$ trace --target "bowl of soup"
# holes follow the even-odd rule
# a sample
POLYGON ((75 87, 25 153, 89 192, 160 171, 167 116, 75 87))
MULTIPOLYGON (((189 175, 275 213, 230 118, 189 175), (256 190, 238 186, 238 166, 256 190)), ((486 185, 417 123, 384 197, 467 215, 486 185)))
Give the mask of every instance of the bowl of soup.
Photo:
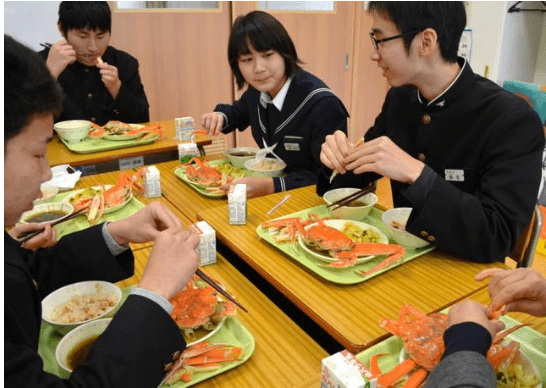
POLYGON ((282 175, 285 168, 286 168, 286 164, 282 161, 276 158, 266 157, 258 162, 256 159, 252 159, 245 162, 244 167, 249 170, 252 176, 265 177, 277 177, 282 175))
POLYGON ((57 362, 62 369, 70 373, 84 362, 91 348, 96 340, 106 329, 113 318, 105 318, 83 324, 70 332, 65 336, 61 340, 56 347, 55 356, 57 362))
POLYGON ((89 133, 92 129, 91 122, 86 120, 70 120, 59 122, 54 124, 54 130, 58 133, 59 137, 68 143, 78 143, 87 138, 89 133))
POLYGON ((389 209, 383 213, 382 218, 383 223, 387 225, 389 237, 397 243, 408 249, 418 249, 430 245, 430 243, 406 231, 406 224, 413 209, 409 207, 401 207, 399 208, 389 209))
POLYGON ((61 202, 51 202, 47 203, 42 203, 37 205, 31 210, 24 213, 21 217, 20 222, 24 224, 29 223, 38 223, 45 224, 54 222, 58 220, 71 214, 74 210, 73 206, 69 203, 61 202))
POLYGON ((249 147, 237 147, 226 150, 226 157, 231 164, 236 167, 240 168, 244 168, 244 163, 249 160, 255 158, 256 154, 258 150, 257 148, 249 147))
MULTIPOLYGON (((368 215, 372 208, 377 202, 377 196, 373 193, 367 193, 367 194, 341 207, 332 206, 337 208, 332 211, 333 216, 337 218, 361 221, 368 215)), ((324 201, 329 205, 350 195, 361 190, 357 188, 338 188, 326 192, 323 196, 324 201)))

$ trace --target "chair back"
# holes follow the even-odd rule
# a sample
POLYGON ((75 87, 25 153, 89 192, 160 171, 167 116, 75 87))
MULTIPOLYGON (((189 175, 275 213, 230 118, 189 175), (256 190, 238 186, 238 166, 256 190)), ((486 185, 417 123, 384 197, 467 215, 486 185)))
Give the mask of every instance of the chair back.
POLYGON ((509 256, 512 259, 517 263, 517 267, 531 267, 542 226, 542 215, 538 205, 535 208, 531 222, 526 226, 520 235, 512 252, 509 256))

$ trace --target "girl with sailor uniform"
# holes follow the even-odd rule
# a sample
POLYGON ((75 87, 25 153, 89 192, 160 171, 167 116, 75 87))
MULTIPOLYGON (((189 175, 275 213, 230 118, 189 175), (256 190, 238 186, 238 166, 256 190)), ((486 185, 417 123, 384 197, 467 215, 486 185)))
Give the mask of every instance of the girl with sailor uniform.
MULTIPOLYGON (((326 136, 340 130, 347 134, 348 112, 338 97, 318 78, 300 68, 300 62, 294 44, 282 24, 271 15, 260 11, 253 11, 236 19, 230 35, 228 47, 228 58, 239 88, 248 83, 248 88, 239 100, 232 105, 219 103, 213 112, 202 115, 202 124, 212 135, 219 132, 229 133, 237 129, 244 130, 250 125, 253 137, 260 148, 269 148, 287 164, 285 177, 245 177, 236 183, 247 183, 247 197, 254 197, 316 184, 321 167, 319 158, 322 144, 326 136)), ((222 188, 228 190, 229 184, 222 188)))

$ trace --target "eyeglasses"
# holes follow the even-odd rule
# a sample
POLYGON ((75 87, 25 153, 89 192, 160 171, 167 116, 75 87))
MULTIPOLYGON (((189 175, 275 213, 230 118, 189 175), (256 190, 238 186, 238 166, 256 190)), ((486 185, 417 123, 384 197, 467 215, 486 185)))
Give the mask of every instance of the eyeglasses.
POLYGON ((403 37, 407 35, 415 34, 421 31, 419 30, 415 31, 413 31, 402 34, 397 35, 381 39, 376 39, 373 32, 370 33, 370 37, 375 48, 377 51, 379 48, 379 44, 385 42, 403 37))

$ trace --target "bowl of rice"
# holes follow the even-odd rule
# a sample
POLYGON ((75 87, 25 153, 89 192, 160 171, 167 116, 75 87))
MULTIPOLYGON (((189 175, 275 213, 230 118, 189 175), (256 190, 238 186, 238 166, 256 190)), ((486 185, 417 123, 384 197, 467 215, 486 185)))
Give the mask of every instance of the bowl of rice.
POLYGON ((89 322, 103 318, 108 318, 113 316, 121 303, 122 297, 122 293, 119 287, 112 283, 104 281, 85 281, 65 286, 51 293, 42 300, 42 319, 51 325, 61 334, 66 334, 83 323, 89 322))
POLYGON ((265 177, 277 177, 282 175, 284 170, 286 167, 286 163, 278 159, 274 158, 267 157, 258 162, 254 159, 249 160, 244 163, 244 167, 249 170, 252 176, 265 177))

